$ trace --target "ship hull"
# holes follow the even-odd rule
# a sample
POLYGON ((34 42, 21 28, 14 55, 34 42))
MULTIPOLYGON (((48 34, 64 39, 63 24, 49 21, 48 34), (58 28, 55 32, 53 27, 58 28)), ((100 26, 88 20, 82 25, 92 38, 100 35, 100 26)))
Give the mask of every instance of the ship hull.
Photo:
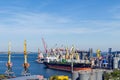
MULTIPOLYGON (((71 64, 69 63, 55 63, 49 62, 51 63, 44 62, 45 65, 49 68, 54 69, 67 71, 71 71, 71 64)), ((73 71, 86 70, 91 70, 91 65, 90 64, 80 63, 77 63, 73 64, 73 71)))
POLYGON ((36 62, 42 64, 44 61, 44 59, 37 59, 36 62))

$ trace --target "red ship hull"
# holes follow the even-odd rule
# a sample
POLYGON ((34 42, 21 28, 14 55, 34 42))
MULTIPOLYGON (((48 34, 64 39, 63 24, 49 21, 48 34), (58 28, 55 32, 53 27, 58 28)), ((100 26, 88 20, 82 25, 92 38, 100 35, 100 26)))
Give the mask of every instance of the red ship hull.
MULTIPOLYGON (((71 71, 71 65, 70 64, 66 64, 56 63, 43 63, 49 68, 54 69, 67 71, 71 71)), ((73 67, 73 71, 86 70, 91 70, 91 68, 90 64, 77 63, 79 64, 74 64, 73 67)))

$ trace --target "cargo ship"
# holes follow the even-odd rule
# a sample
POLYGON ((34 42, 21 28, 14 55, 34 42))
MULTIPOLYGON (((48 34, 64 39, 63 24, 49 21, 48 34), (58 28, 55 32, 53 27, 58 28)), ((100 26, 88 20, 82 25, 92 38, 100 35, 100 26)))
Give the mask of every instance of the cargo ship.
POLYGON ((44 61, 44 63, 46 66, 47 67, 53 69, 61 70, 68 71, 72 71, 87 70, 91 70, 91 65, 90 61, 86 58, 85 60, 80 60, 79 55, 78 53, 74 51, 74 47, 72 47, 70 52, 67 47, 66 49, 66 53, 65 54, 61 54, 55 57, 57 57, 57 58, 51 61, 52 60, 44 61))

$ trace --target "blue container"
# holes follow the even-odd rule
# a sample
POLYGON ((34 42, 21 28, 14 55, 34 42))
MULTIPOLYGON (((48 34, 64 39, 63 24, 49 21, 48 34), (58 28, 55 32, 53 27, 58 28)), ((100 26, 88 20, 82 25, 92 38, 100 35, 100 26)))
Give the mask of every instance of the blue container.
POLYGON ((102 63, 105 64, 107 63, 107 60, 105 59, 104 58, 102 63))
POLYGON ((110 55, 108 57, 108 67, 109 69, 113 69, 113 57, 114 56, 110 55))
POLYGON ((112 48, 109 48, 108 51, 109 54, 113 53, 112 52, 112 48))

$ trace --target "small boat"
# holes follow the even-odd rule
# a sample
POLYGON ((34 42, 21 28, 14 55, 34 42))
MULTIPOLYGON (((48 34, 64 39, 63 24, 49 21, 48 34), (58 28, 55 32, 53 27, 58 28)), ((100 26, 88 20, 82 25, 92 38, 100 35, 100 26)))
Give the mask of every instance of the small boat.
POLYGON ((39 47, 38 50, 38 58, 37 56, 38 60, 37 58, 36 62, 41 63, 45 62, 44 61, 44 58, 42 52, 41 54, 39 47))
POLYGON ((41 63, 45 62, 44 61, 44 58, 40 59, 37 59, 36 62, 41 63))

